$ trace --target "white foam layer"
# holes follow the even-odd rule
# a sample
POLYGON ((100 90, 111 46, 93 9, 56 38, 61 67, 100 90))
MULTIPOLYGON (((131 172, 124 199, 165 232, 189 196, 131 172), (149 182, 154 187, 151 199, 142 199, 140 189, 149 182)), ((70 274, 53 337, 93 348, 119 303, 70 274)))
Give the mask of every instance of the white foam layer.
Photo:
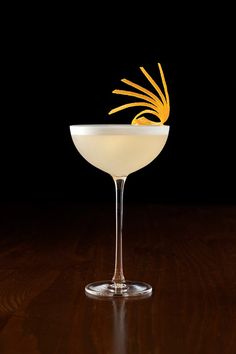
POLYGON ((72 135, 167 135, 169 131, 169 126, 165 125, 159 126, 152 125, 148 126, 140 126, 128 124, 102 124, 94 125, 70 125, 70 131, 72 135))

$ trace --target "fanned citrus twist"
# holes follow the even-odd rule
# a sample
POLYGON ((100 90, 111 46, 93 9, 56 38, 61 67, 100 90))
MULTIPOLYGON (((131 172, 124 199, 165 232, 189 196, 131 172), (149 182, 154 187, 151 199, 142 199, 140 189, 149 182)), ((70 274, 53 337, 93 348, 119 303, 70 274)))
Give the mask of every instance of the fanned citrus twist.
POLYGON ((154 88, 156 92, 155 94, 147 89, 131 81, 126 79, 122 79, 121 81, 126 84, 134 88, 142 93, 126 90, 114 90, 113 93, 123 95, 134 97, 140 99, 140 101, 128 103, 117 107, 111 110, 108 114, 110 115, 119 111, 123 110, 127 108, 140 106, 141 107, 145 107, 145 109, 138 113, 132 120, 131 124, 136 125, 163 125, 169 117, 170 107, 169 96, 165 79, 163 71, 160 63, 158 63, 160 73, 164 90, 164 93, 152 78, 142 66, 140 69, 147 79, 151 84, 154 88), (161 122, 157 122, 147 119, 143 114, 151 114, 158 118, 161 122))

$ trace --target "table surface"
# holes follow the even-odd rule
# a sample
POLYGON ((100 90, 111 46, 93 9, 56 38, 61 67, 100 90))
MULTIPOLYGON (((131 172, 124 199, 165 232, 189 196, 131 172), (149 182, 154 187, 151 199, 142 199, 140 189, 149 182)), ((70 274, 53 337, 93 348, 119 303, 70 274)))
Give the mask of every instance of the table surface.
POLYGON ((112 205, 86 206, 67 203, 61 205, 7 205, 1 209, 0 270, 0 353, 7 354, 176 354, 236 354, 236 207, 232 205, 145 205, 125 205, 124 222, 124 271, 127 279, 145 281, 151 284, 154 290, 152 296, 146 299, 132 300, 114 299, 105 301, 88 298, 84 292, 85 285, 92 281, 112 278, 114 262, 115 228, 115 215, 112 205))

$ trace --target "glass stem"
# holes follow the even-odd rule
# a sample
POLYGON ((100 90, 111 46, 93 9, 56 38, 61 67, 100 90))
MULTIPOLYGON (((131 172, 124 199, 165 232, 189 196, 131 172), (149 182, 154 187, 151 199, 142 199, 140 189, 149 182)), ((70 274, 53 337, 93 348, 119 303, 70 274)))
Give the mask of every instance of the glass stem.
POLYGON ((125 278, 123 272, 123 265, 122 244, 122 240, 123 218, 123 199, 124 187, 126 179, 126 177, 113 177, 115 183, 116 195, 116 235, 115 258, 115 267, 114 274, 112 280, 113 281, 115 286, 117 287, 121 287, 123 286, 121 285, 125 283, 125 278))

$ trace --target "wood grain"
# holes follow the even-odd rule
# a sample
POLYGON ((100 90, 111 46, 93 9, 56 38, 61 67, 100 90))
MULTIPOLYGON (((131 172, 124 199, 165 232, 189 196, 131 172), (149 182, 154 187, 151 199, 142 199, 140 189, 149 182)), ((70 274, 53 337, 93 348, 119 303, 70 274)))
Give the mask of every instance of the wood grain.
POLYGON ((153 285, 154 291, 150 298, 139 300, 127 300, 117 299, 105 301, 88 298, 84 292, 84 287, 88 282, 111 278, 113 273, 115 213, 110 205, 91 206, 69 205, 19 205, 2 206, 1 238, 0 243, 0 354, 174 354, 235 354, 236 350, 236 207, 232 205, 181 206, 169 205, 126 205, 124 223, 124 267, 126 278, 146 281, 153 285))

